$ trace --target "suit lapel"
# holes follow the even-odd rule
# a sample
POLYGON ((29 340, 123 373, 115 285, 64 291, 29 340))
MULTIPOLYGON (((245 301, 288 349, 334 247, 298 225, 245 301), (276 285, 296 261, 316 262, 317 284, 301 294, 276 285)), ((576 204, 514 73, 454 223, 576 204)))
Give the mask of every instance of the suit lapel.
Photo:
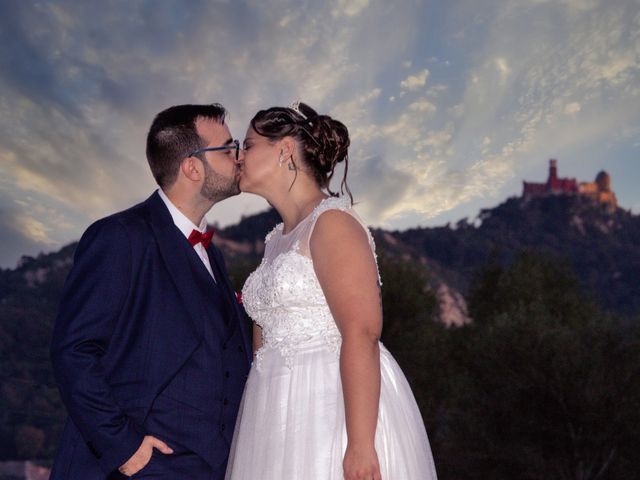
MULTIPOLYGON (((208 322, 218 331, 222 338, 226 337, 225 325, 227 325, 231 319, 229 314, 230 308, 227 301, 225 292, 221 287, 219 281, 215 281, 192 246, 187 244, 185 247, 193 277, 192 286, 198 293, 202 305, 204 305, 208 313, 206 317, 208 322), (221 321, 215 321, 216 317, 221 317, 221 321), (213 311, 209 308, 215 304, 213 311)), ((212 267, 217 279, 218 277, 213 266, 212 267)))
MULTIPOLYGON (((207 269, 204 264, 202 260, 194 248, 190 244, 187 249, 191 267, 194 275, 201 279, 202 283, 208 287, 206 288, 219 288, 217 283, 207 269)), ((215 269, 213 269, 213 273, 217 280, 215 269)))
POLYGON ((231 305, 230 311, 233 312, 234 319, 241 330, 246 352, 250 363, 253 350, 249 339, 249 334, 245 320, 244 312, 238 303, 234 289, 230 282, 224 261, 218 249, 212 242, 207 251, 213 271, 219 286, 221 287, 223 295, 231 305))
POLYGON ((225 299, 229 300, 232 288, 228 279, 228 275, 226 275, 226 271, 223 271, 219 262, 216 254, 215 247, 212 243, 207 250, 207 252, 209 259, 217 284, 222 291, 224 295, 225 299))
POLYGON ((187 241, 175 225, 171 216, 157 191, 148 199, 151 223, 161 255, 176 288, 179 293, 199 335, 203 335, 203 323, 207 318, 207 313, 200 296, 193 287, 194 278, 191 269, 187 250, 183 243, 187 241))
MULTIPOLYGON (((175 225, 168 209, 156 190, 146 202, 150 213, 150 223, 155 235, 160 252, 175 285, 183 301, 199 337, 203 335, 204 323, 209 317, 203 298, 198 289, 193 288, 194 276, 193 264, 190 260, 189 254, 197 256, 184 236, 175 225), (190 250, 184 246, 189 246, 190 250)), ((234 318, 229 320, 237 322, 242 334, 246 355, 250 363, 253 350, 249 338, 248 327, 245 323, 243 310, 238 304, 235 297, 235 293, 230 283, 224 262, 219 252, 212 243, 207 251, 212 269, 216 278, 216 286, 203 265, 200 266, 206 273, 213 288, 220 288, 221 296, 232 305, 228 310, 232 313, 234 318)), ((202 261, 197 257, 198 262, 202 261)))

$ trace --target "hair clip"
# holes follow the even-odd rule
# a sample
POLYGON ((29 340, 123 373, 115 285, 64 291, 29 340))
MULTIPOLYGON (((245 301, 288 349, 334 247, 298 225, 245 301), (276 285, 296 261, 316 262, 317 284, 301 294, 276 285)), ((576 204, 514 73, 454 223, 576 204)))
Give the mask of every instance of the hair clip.
POLYGON ((316 145, 321 146, 320 143, 314 136, 311 132, 304 127, 305 124, 312 128, 313 125, 311 119, 301 112, 299 106, 301 101, 295 101, 289 108, 294 111, 302 117, 304 121, 299 121, 295 122, 309 137, 316 145))
POLYGON ((293 102, 289 108, 293 110, 301 116, 306 120, 308 120, 307 116, 302 113, 299 107, 300 105, 300 101, 298 100, 294 102, 293 102))

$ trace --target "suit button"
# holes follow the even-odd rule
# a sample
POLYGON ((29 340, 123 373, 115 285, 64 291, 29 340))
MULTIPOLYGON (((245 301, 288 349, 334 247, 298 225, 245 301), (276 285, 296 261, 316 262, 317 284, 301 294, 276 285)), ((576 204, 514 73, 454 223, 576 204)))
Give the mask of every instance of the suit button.
POLYGON ((229 402, 227 398, 224 398, 223 403, 224 406, 228 405, 229 402))
POLYGON ((238 350, 239 352, 243 352, 243 348, 240 344, 238 347, 238 350))
POLYGON ((229 378, 230 376, 230 372, 228 371, 226 371, 224 375, 226 377, 224 378, 229 378))
POLYGON ((224 351, 225 350, 227 349, 227 345, 225 342, 222 347, 224 351))
POLYGON ((221 424, 220 429, 220 430, 222 433, 225 429, 225 424, 221 424))

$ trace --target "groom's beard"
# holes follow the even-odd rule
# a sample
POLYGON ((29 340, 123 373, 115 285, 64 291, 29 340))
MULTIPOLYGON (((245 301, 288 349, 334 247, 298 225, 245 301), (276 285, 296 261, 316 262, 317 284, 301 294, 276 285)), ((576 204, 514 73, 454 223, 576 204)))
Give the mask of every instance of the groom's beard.
POLYGON ((239 182, 239 177, 237 167, 233 177, 226 177, 215 172, 206 161, 204 163, 203 161, 205 178, 201 190, 201 195, 211 201, 216 202, 223 200, 229 197, 237 195, 240 193, 239 182))

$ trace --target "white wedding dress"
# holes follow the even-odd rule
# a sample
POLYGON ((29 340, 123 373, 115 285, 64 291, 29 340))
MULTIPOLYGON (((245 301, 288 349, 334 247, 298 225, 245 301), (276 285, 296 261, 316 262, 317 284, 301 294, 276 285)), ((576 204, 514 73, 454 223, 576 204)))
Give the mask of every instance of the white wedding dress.
MULTIPOLYGON (((315 274, 309 250, 309 240, 318 216, 330 209, 339 209, 348 213, 362 223, 345 198, 329 198, 322 201, 307 218, 285 236, 282 223, 266 236, 264 258, 259 266, 248 278, 243 289, 243 301, 247 312, 262 329, 263 346, 257 351, 246 385, 233 439, 225 480, 343 480, 342 462, 347 443, 344 406, 339 367, 341 337, 315 274)), ((421 416, 409 386, 401 370, 386 348, 380 343, 381 389, 375 444, 383 480, 436 480, 436 474, 429 443, 421 416)), ((375 249, 371 235, 364 225, 375 257, 375 249)))

